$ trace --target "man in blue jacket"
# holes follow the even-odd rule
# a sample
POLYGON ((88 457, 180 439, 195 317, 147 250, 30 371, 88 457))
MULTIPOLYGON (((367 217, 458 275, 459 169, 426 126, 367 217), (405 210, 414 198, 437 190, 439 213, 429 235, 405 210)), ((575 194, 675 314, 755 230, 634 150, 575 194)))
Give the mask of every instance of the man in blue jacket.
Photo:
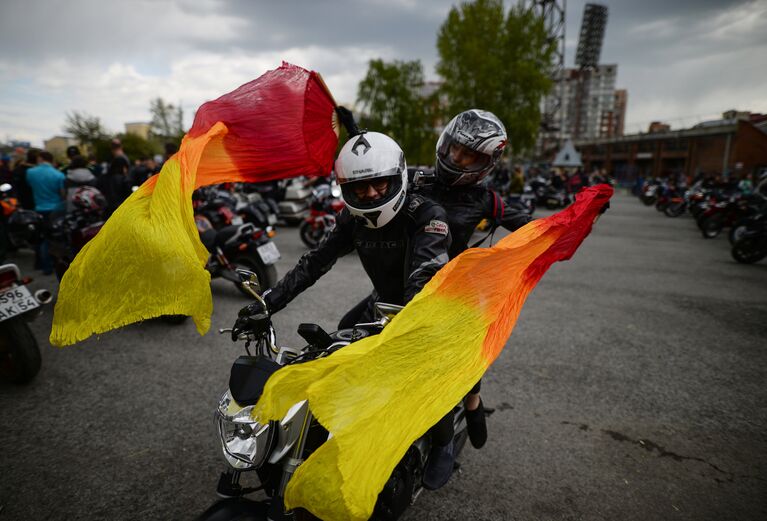
MULTIPOLYGON (((52 216, 56 213, 65 211, 65 175, 53 166, 53 157, 50 152, 42 151, 38 157, 38 164, 27 171, 26 180, 32 191, 35 205, 35 211, 43 216, 44 227, 50 222, 52 216)), ((53 271, 53 263, 48 250, 49 246, 47 240, 43 239, 37 249, 36 267, 42 270, 45 275, 50 275, 53 271)))

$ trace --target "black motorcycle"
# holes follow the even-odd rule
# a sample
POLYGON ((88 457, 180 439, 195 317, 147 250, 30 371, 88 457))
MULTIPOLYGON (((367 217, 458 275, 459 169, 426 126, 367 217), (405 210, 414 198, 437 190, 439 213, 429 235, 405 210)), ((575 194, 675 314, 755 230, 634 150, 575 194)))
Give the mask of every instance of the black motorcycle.
POLYGON ((231 282, 246 295, 251 295, 244 288, 235 270, 244 269, 255 273, 263 289, 272 288, 278 280, 275 264, 280 257, 279 249, 271 239, 273 232, 270 226, 264 230, 251 223, 225 226, 220 229, 215 229, 206 217, 198 214, 194 218, 202 242, 210 254, 206 267, 212 278, 220 277, 231 282))
POLYGON ((757 262, 767 257, 767 220, 763 214, 760 219, 755 219, 733 244, 731 251, 733 258, 740 263, 749 264, 757 262))
POLYGON ((25 285, 32 280, 22 277, 16 264, 5 264, 0 267, 0 376, 16 384, 25 384, 32 380, 39 371, 41 364, 41 356, 38 344, 27 322, 39 315, 42 306, 51 302, 52 296, 48 290, 39 290, 32 294, 25 285))
MULTIPOLYGON (((252 420, 250 412, 259 399, 268 378, 282 367, 324 357, 362 338, 379 333, 402 307, 376 303, 376 321, 337 331, 329 334, 316 324, 301 324, 297 332, 308 343, 304 348, 296 349, 275 346, 276 337, 264 302, 259 295, 256 274, 239 271, 244 288, 261 304, 262 312, 248 317, 245 326, 219 330, 220 333, 231 333, 234 340, 244 340, 247 354, 237 358, 232 367, 228 389, 221 399, 215 417, 221 448, 228 467, 220 476, 217 492, 224 499, 211 506, 199 519, 206 521, 219 520, 287 520, 316 519, 304 510, 284 511, 284 491, 295 469, 328 438, 328 433, 314 418, 307 401, 296 403, 282 420, 262 425, 252 420), (255 471, 261 484, 253 489, 240 485, 241 473, 255 471), (263 490, 269 499, 254 502, 244 496, 257 490, 263 490), (255 352, 248 348, 255 343, 255 352)), ((422 478, 431 448, 431 439, 428 433, 414 442, 396 468, 380 493, 371 519, 396 520, 423 490, 422 478)), ((454 454, 459 455, 466 442, 467 434, 463 405, 459 403, 454 410, 454 454)))

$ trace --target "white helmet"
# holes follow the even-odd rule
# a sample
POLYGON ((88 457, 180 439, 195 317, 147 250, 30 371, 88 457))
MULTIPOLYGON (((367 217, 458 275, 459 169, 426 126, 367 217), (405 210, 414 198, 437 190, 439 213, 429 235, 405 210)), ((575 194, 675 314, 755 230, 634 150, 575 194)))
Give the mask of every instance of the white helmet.
POLYGON ((482 180, 495 167, 507 143, 507 135, 504 125, 492 112, 472 108, 455 116, 444 129, 438 141, 436 151, 436 172, 438 180, 449 186, 474 184, 482 180))
POLYGON ((342 197, 351 214, 362 219, 368 228, 379 228, 391 221, 403 205, 406 193, 407 181, 407 169, 403 151, 395 141, 386 135, 375 132, 367 132, 351 138, 342 148, 335 163, 335 171, 342 193, 342 197), (359 197, 354 189, 356 183, 371 183, 375 180, 389 180, 385 193, 377 199, 366 200, 359 197))

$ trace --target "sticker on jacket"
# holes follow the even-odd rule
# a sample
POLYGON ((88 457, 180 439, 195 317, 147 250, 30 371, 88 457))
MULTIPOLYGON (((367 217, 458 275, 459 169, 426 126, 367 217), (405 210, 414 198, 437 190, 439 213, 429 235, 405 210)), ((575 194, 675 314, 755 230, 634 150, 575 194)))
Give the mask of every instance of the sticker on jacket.
POLYGON ((447 236, 448 234, 448 226, 445 222, 438 220, 431 220, 429 224, 424 228, 425 232, 439 234, 447 236))

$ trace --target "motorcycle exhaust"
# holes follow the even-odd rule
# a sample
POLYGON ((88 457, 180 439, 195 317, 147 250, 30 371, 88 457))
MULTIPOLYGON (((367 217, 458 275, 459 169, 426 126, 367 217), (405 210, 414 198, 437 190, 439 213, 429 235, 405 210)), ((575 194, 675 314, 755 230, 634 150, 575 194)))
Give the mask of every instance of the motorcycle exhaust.
POLYGON ((51 292, 47 290, 42 289, 35 292, 34 295, 35 299, 37 300, 39 304, 44 305, 49 304, 52 300, 53 297, 51 292))

